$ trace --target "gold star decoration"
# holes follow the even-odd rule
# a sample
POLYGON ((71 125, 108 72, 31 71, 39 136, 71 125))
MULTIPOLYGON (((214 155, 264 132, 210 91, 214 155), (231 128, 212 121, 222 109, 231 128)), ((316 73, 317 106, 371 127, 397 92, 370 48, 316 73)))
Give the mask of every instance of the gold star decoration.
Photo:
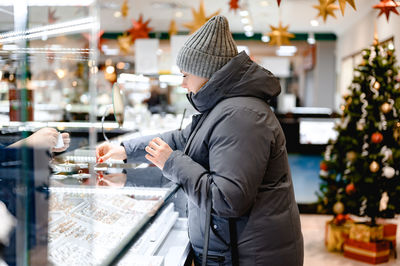
POLYGON ((121 14, 124 18, 127 17, 129 11, 128 0, 124 0, 123 4, 121 6, 121 14))
POLYGON ((141 13, 138 21, 134 21, 136 20, 132 19, 132 24, 133 24, 132 28, 128 29, 127 31, 131 37, 131 44, 133 44, 134 43, 136 39, 143 38, 147 38, 149 37, 149 33, 153 28, 148 27, 148 25, 151 20, 151 19, 146 20, 148 21, 143 22, 143 17, 141 13))
POLYGON ((132 36, 127 34, 127 32, 124 32, 124 34, 117 37, 118 44, 119 48, 122 53, 129 54, 131 50, 130 49, 132 36))
POLYGON ((388 22, 389 20, 390 12, 395 12, 398 16, 399 14, 396 8, 399 6, 396 2, 397 1, 389 0, 381 0, 379 4, 373 6, 373 8, 378 9, 380 9, 380 13, 379 13, 378 17, 382 15, 384 13, 386 16, 388 22))
POLYGON ((326 22, 327 16, 330 15, 336 18, 335 14, 334 13, 335 10, 339 9, 339 7, 333 3, 337 0, 319 0, 320 5, 314 5, 313 7, 317 9, 318 9, 319 13, 317 16, 317 17, 321 16, 323 18, 324 22, 326 22))
POLYGON ((346 6, 346 2, 352 6, 354 10, 356 10, 356 6, 355 5, 354 0, 338 0, 339 2, 339 4, 342 15, 344 15, 345 8, 346 6))
POLYGON ((192 13, 194 18, 192 22, 183 24, 183 26, 189 29, 191 34, 193 33, 203 25, 211 18, 214 16, 219 14, 220 12, 220 10, 217 11, 212 14, 213 15, 207 16, 205 15, 204 4, 203 0, 201 0, 200 3, 199 11, 197 12, 193 7, 192 9, 192 13))
POLYGON ((176 35, 178 31, 178 29, 176 23, 174 19, 172 19, 170 23, 169 29, 168 31, 170 38, 172 35, 176 35))
POLYGON ((53 11, 49 6, 48 13, 48 23, 51 24, 55 23, 59 18, 55 16, 56 9, 54 7, 53 11))
POLYGON ((279 46, 284 45, 289 45, 290 43, 289 39, 292 38, 296 37, 295 36, 294 34, 288 32, 289 25, 288 25, 285 27, 283 27, 281 22, 279 22, 279 26, 277 27, 275 27, 271 25, 270 26, 271 31, 266 34, 270 37, 269 45, 275 45, 279 46))

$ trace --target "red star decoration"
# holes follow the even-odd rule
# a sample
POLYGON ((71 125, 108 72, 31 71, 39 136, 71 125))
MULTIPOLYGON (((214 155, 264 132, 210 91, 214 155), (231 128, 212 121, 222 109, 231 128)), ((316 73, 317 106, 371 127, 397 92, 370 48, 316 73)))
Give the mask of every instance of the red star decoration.
POLYGON ((153 30, 153 28, 148 27, 148 25, 151 20, 151 19, 146 20, 148 21, 143 22, 143 18, 141 13, 139 19, 140 20, 135 21, 133 18, 132 21, 133 27, 127 30, 128 33, 129 31, 129 35, 132 36, 132 41, 130 42, 134 43, 136 39, 143 38, 149 38, 149 32, 153 30))
MULTIPOLYGON (((102 46, 105 42, 105 41, 102 37, 103 33, 104 35, 104 30, 100 30, 97 37, 98 39, 98 49, 101 53, 102 51, 103 53, 102 46)), ((85 47, 87 50, 89 47, 90 38, 90 34, 86 33, 82 33, 82 35, 83 35, 87 42, 87 45, 86 43, 85 47)))
POLYGON ((396 2, 397 1, 389 0, 380 0, 382 1, 378 4, 373 6, 373 8, 378 9, 380 9, 380 13, 379 13, 378 17, 382 15, 383 13, 385 14, 388 21, 389 21, 390 12, 393 12, 397 14, 398 15, 400 15, 396 8, 399 6, 396 2))
POLYGON ((240 7, 238 3, 240 1, 238 0, 232 0, 229 2, 230 8, 230 10, 232 10, 236 12, 236 9, 237 11, 240 7))
POLYGON ((48 23, 51 24, 55 23, 55 22, 60 18, 56 17, 55 16, 56 9, 52 10, 49 6, 48 13, 48 23))
POLYGON ((280 6, 281 0, 277 0, 278 8, 280 6))

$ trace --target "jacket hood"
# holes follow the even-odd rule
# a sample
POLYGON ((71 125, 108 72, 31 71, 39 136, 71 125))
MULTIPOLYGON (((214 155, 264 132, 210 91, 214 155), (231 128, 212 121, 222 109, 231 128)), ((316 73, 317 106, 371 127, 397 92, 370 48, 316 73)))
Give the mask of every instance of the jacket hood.
POLYGON ((196 110, 202 113, 213 108, 217 103, 224 99, 234 97, 254 97, 259 98, 267 102, 274 96, 277 96, 281 91, 279 80, 269 71, 252 61, 246 53, 242 51, 219 70, 215 72, 208 82, 196 94, 190 93, 187 97, 196 110))

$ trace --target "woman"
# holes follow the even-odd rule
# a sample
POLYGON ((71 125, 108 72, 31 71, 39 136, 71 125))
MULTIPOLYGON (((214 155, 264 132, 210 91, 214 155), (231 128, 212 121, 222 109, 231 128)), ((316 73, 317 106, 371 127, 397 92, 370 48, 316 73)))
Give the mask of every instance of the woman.
POLYGON ((181 185, 188 197, 189 231, 190 242, 194 251, 196 264, 200 264, 204 238, 207 192, 211 189, 212 207, 211 230, 207 265, 232 265, 232 253, 237 245, 239 265, 283 265, 287 266, 303 264, 303 243, 298 210, 295 200, 285 145, 285 137, 278 121, 268 104, 270 98, 280 93, 279 82, 271 73, 250 60, 244 52, 238 54, 225 16, 214 16, 188 39, 178 54, 177 63, 184 77, 182 87, 187 88, 189 92, 188 100, 201 113, 193 117, 192 123, 182 131, 174 131, 155 136, 144 137, 123 142, 120 147, 105 143, 97 147, 97 156, 101 162, 111 158, 137 162, 150 161, 162 170, 165 177, 181 185), (229 241, 233 231, 237 237, 237 241, 229 241))

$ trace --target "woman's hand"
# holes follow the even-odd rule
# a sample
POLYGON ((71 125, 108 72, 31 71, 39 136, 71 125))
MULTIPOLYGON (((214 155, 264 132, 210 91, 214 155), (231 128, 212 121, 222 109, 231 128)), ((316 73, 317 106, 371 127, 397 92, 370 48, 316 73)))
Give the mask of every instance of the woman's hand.
POLYGON ((104 142, 96 148, 96 161, 100 163, 104 162, 111 158, 113 159, 120 160, 124 160, 128 157, 127 156, 124 146, 112 144, 108 142, 104 142))
POLYGON ((168 144, 161 139, 161 138, 158 137, 149 142, 148 146, 146 146, 145 151, 149 154, 145 155, 145 158, 162 170, 164 166, 165 163, 173 151, 168 144))

